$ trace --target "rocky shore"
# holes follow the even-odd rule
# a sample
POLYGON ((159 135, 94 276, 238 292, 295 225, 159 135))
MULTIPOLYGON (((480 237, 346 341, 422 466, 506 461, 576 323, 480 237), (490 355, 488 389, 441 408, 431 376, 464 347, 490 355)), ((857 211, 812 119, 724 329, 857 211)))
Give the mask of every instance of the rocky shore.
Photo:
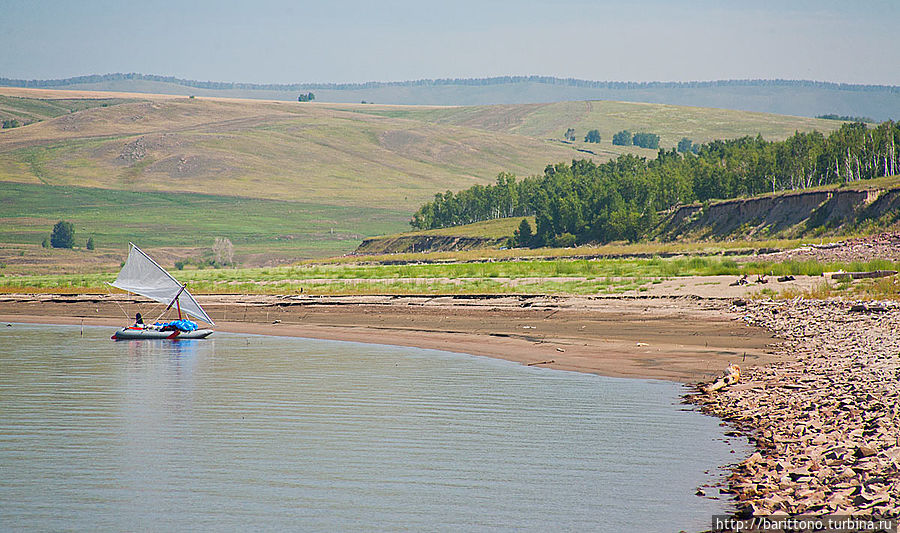
POLYGON ((740 516, 819 514, 853 514, 900 518, 900 325, 900 305, 890 302, 855 306, 850 302, 811 300, 738 302, 733 308, 747 324, 763 326, 786 341, 777 349, 791 358, 746 370, 739 384, 717 392, 689 394, 688 401, 700 405, 703 411, 725 420, 754 441, 758 451, 734 467, 722 492, 735 496, 740 516))
POLYGON ((819 245, 811 244, 787 250, 756 256, 746 256, 737 258, 737 262, 745 262, 765 260, 774 261, 800 261, 845 262, 881 260, 900 261, 900 232, 896 231, 849 239, 829 244, 819 245))

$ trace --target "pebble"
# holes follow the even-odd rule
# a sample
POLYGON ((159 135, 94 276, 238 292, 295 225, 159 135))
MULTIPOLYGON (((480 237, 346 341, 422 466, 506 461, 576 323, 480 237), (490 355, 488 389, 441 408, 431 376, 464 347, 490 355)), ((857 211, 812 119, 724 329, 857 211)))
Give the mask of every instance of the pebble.
POLYGON ((753 387, 736 386, 705 395, 699 390, 685 399, 718 416, 751 439, 758 451, 731 468, 725 491, 735 496, 738 516, 816 513, 858 513, 900 517, 900 327, 900 305, 896 302, 872 302, 886 312, 874 314, 848 313, 854 302, 796 299, 792 300, 748 300, 731 309, 750 325, 765 327, 784 341, 773 349, 786 357, 782 362, 744 370, 741 383, 754 383, 753 387))

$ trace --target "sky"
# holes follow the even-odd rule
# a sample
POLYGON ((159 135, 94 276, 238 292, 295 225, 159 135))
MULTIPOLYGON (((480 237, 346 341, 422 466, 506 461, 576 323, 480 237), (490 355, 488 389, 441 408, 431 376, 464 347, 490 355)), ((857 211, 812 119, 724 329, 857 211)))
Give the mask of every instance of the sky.
POLYGON ((849 83, 900 85, 900 48, 895 37, 900 5, 898 0, 832 1, 781 0, 603 1, 460 0, 441 2, 402 0, 361 1, 217 0, 0 0, 0 78, 44 79, 119 72, 136 72, 200 80, 269 83, 396 81, 429 78, 459 78, 516 75, 541 75, 605 81, 683 81, 729 79, 802 79, 849 83))

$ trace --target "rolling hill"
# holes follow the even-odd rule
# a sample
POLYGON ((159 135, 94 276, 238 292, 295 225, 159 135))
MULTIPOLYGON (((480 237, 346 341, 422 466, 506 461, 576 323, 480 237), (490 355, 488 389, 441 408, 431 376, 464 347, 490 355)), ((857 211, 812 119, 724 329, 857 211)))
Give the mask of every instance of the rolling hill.
POLYGON ((16 244, 0 261, 8 263, 11 255, 41 251, 37 247, 56 219, 73 219, 81 236, 97 235, 98 246, 124 250, 129 239, 138 237, 157 246, 196 250, 220 235, 233 239, 239 261, 258 264, 349 252, 365 237, 402 231, 413 211, 439 191, 491 183, 502 170, 521 175, 540 173, 547 164, 584 158, 603 161, 625 152, 654 158, 656 151, 610 144, 611 133, 623 128, 658 132, 668 148, 684 135, 697 141, 762 133, 766 138, 781 139, 799 130, 839 128, 841 122, 733 111, 646 104, 591 102, 464 107, 404 106, 307 103, 0 88, 6 113, 31 113, 39 123, 0 131, 0 241, 16 244), (562 141, 566 127, 574 127, 581 138, 586 128, 599 128, 605 137, 601 144, 562 141))
POLYGON ((116 106, 86 110, 0 133, 0 175, 3 181, 83 186, 135 191, 175 191, 361 206, 391 205, 411 210, 440 190, 463 188, 492 181, 501 170, 525 174, 538 172, 549 162, 585 157, 568 145, 523 136, 353 112, 352 106, 341 107, 274 102, 209 100, 184 98, 125 103, 116 106))
POLYGON ((823 114, 865 116, 883 120, 900 118, 900 86, 842 84, 803 80, 727 80, 684 82, 631 82, 595 81, 543 76, 512 76, 472 79, 429 79, 406 81, 338 84, 326 83, 266 84, 194 81, 165 76, 120 73, 51 80, 21 80, 0 78, 0 86, 87 90, 281 100, 296 101, 299 92, 314 91, 319 101, 353 103, 364 101, 403 105, 482 105, 538 103, 589 100, 603 100, 660 103, 672 105, 730 109, 812 117, 823 114))
POLYGON ((543 104, 502 105, 461 107, 405 107, 369 110, 366 106, 359 111, 391 117, 411 119, 431 123, 453 125, 540 138, 560 139, 567 128, 574 128, 578 145, 588 149, 598 145, 580 142, 588 130, 598 129, 603 139, 599 146, 615 154, 624 153, 627 149, 610 144, 613 134, 622 130, 652 132, 660 135, 660 146, 667 149, 674 148, 682 137, 687 137, 700 144, 714 140, 760 134, 768 140, 783 140, 797 131, 817 130, 826 133, 838 128, 842 123, 838 121, 724 109, 705 108, 641 103, 602 101, 574 101, 543 104))

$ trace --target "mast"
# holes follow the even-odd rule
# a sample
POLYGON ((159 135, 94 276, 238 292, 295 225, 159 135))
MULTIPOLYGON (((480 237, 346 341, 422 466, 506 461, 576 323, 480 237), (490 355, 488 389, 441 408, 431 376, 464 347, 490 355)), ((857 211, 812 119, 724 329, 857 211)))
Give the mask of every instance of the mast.
POLYGON ((169 304, 164 312, 164 313, 170 309, 174 303, 177 307, 178 317, 180 321, 182 318, 180 303, 179 298, 186 288, 186 285, 181 285, 181 288, 174 298, 169 304))

